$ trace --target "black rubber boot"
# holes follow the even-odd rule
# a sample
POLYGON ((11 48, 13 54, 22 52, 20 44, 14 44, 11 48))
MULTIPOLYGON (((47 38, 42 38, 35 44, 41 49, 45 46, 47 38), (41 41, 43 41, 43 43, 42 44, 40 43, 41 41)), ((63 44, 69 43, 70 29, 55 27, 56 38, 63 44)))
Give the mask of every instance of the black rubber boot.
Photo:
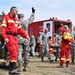
POLYGON ((27 63, 24 63, 24 66, 23 71, 25 71, 26 73, 27 69, 27 63))
POLYGON ((41 58, 41 62, 44 62, 44 60, 45 59, 41 58))
POLYGON ((48 58, 50 63, 54 61, 55 60, 53 60, 50 58, 48 58))
POLYGON ((56 56, 55 61, 58 61, 56 56))
POLYGON ((11 64, 10 62, 9 71, 9 75, 20 75, 20 71, 19 73, 15 68, 16 68, 16 64, 17 63, 13 62, 11 64))
POLYGON ((41 62, 44 62, 44 56, 41 56, 41 62))
POLYGON ((72 62, 71 60, 71 64, 74 64, 74 55, 72 55, 71 58, 72 62))

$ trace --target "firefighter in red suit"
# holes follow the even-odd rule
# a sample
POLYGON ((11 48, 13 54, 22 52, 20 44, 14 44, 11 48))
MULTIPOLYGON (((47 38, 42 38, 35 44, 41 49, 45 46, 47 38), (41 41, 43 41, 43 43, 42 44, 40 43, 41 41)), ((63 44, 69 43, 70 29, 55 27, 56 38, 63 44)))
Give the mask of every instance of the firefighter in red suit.
POLYGON ((50 35, 48 39, 49 39, 49 51, 51 59, 53 60, 52 57, 53 52, 54 48, 53 49, 54 45, 54 42, 53 44, 52 37, 50 35))
POLYGON ((61 22, 59 29, 58 27, 58 32, 62 32, 63 30, 63 24, 61 22))
POLYGON ((72 43, 72 39, 71 35, 68 31, 68 26, 66 25, 64 25, 64 28, 62 34, 62 44, 60 50, 60 66, 57 66, 63 68, 64 61, 66 57, 66 67, 68 67, 70 63, 70 44, 72 43), (65 58, 64 59, 64 57, 65 57, 65 58))
POLYGON ((16 7, 11 7, 10 12, 3 17, 1 28, 2 30, 2 36, 5 42, 6 42, 6 46, 10 55, 9 64, 10 64, 9 67, 9 73, 10 75, 14 74, 18 74, 20 73, 16 71, 18 70, 15 70, 17 60, 18 56, 18 41, 17 34, 19 34, 23 37, 29 39, 29 37, 27 33, 21 28, 21 26, 18 21, 16 17, 16 16, 18 13, 18 8, 16 7))
POLYGON ((51 56, 53 53, 53 51, 54 47, 53 49, 54 44, 51 38, 51 36, 49 36, 49 52, 51 56))

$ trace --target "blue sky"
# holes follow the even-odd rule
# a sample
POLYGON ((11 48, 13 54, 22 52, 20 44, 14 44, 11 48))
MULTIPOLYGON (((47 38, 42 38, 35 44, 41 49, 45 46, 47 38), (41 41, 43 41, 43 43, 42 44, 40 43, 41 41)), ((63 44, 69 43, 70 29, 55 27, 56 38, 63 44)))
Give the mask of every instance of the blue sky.
POLYGON ((19 13, 23 13, 25 15, 25 19, 28 19, 31 13, 31 8, 34 7, 35 7, 36 11, 35 17, 35 21, 43 20, 48 19, 51 17, 57 17, 59 19, 66 19, 64 20, 70 19, 73 23, 74 26, 75 24, 75 9, 74 4, 75 6, 75 0, 0 0, 0 13, 3 11, 5 11, 5 13, 9 12, 10 8, 13 6, 14 6, 18 7, 19 11, 19 13))

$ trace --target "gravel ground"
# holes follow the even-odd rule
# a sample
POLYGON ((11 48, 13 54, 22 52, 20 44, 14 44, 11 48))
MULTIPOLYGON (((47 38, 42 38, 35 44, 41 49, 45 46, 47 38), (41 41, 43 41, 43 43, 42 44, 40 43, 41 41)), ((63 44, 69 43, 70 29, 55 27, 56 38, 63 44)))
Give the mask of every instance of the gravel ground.
MULTIPOLYGON (((59 61, 55 62, 55 60, 53 63, 49 63, 48 59, 47 58, 46 56, 44 62, 41 62, 40 58, 36 57, 30 57, 30 61, 29 64, 27 68, 27 72, 21 72, 21 74, 19 75, 75 75, 75 63, 74 65, 70 65, 67 69, 64 64, 64 68, 57 68, 58 64, 59 66, 59 61)), ((0 75, 8 75, 8 70, 0 69, 0 75)))

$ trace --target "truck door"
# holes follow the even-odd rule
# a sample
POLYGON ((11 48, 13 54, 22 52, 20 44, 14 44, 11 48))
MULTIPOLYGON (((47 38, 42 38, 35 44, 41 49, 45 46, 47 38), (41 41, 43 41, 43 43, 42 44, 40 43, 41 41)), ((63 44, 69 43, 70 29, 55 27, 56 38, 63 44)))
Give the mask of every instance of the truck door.
POLYGON ((48 36, 51 36, 52 38, 52 21, 47 21, 43 23, 43 29, 48 28, 49 32, 48 30, 48 36))

